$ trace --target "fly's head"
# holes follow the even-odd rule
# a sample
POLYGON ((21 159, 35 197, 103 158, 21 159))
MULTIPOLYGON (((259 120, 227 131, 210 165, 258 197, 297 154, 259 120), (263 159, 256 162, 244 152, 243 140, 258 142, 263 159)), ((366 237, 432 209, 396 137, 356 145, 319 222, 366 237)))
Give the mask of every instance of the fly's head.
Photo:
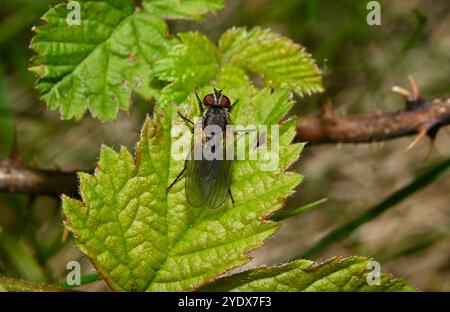
POLYGON ((225 109, 229 110, 231 107, 231 103, 230 99, 226 96, 222 94, 222 90, 219 90, 214 88, 214 93, 206 95, 203 100, 203 104, 208 107, 216 107, 225 109))

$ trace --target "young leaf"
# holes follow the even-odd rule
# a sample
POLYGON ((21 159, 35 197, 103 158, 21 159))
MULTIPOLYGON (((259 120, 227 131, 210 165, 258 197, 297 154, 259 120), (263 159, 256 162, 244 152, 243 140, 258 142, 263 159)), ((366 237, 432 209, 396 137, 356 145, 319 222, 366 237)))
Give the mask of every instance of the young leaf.
POLYGON ((407 284, 402 280, 391 276, 387 274, 380 274, 379 284, 374 282, 369 285, 368 278, 372 281, 369 272, 368 267, 370 259, 362 257, 349 257, 347 258, 335 257, 323 263, 317 263, 307 260, 299 260, 289 263, 281 265, 269 267, 265 266, 243 272, 226 277, 221 278, 199 289, 202 291, 224 291, 247 292, 264 292, 283 291, 287 292, 310 291, 343 291, 347 292, 364 291, 415 291, 415 289, 407 284))
POLYGON ((220 71, 216 80, 216 84, 222 88, 227 87, 229 88, 234 87, 238 87, 250 83, 250 79, 247 75, 244 69, 240 67, 228 64, 221 66, 220 71))
POLYGON ((223 34, 219 42, 219 47, 222 57, 222 63, 238 66, 250 72, 255 73, 261 76, 267 86, 271 86, 277 88, 288 88, 294 91, 300 95, 306 94, 310 94, 323 91, 320 72, 314 60, 309 53, 307 53, 303 47, 282 36, 272 32, 267 29, 255 28, 250 31, 240 28, 233 28, 223 34))
POLYGON ((145 0, 143 4, 147 11, 154 13, 165 18, 172 19, 182 19, 184 18, 197 20, 202 18, 206 13, 217 11, 223 8, 223 0, 145 0))
POLYGON ((31 70, 38 75, 37 87, 50 109, 59 109, 63 118, 81 118, 87 108, 94 116, 103 120, 115 118, 119 109, 127 109, 130 104, 130 95, 133 90, 146 97, 154 95, 155 91, 150 86, 151 77, 149 73, 154 62, 164 55, 171 42, 168 38, 168 29, 166 23, 160 17, 141 10, 136 11, 132 1, 126 0, 80 0, 80 25, 68 25, 68 16, 71 11, 63 3, 52 8, 42 17, 46 24, 36 28, 36 34, 31 43, 31 48, 38 53, 32 60, 31 70))
MULTIPOLYGON (((74 233, 78 246, 92 261, 102 276, 114 290, 178 291, 196 288, 234 267, 248 262, 249 258, 246 253, 257 247, 278 228, 278 224, 267 219, 270 214, 282 206, 284 199, 301 180, 301 175, 285 171, 286 167, 298 157, 303 145, 291 143, 295 135, 295 119, 282 124, 280 131, 280 160, 274 171, 261 171, 258 160, 235 160, 231 190, 237 205, 233 206, 229 200, 219 209, 197 208, 188 205, 184 191, 184 180, 179 181, 167 194, 167 188, 183 168, 184 159, 174 160, 170 153, 181 143, 186 141, 186 137, 177 134, 171 135, 171 127, 183 125, 170 104, 162 110, 156 109, 154 117, 145 122, 134 160, 124 147, 118 153, 107 147, 102 148, 95 176, 80 173, 82 202, 64 196, 63 204, 67 228, 74 233)), ((274 111, 281 98, 290 103, 286 90, 271 94, 265 90, 263 105, 274 111)), ((253 101, 254 88, 243 86, 235 94, 246 94, 246 98, 240 98, 239 106, 253 101)), ((255 115, 254 124, 268 124, 272 119, 267 115, 255 115)), ((241 108, 237 113, 236 120, 244 119, 245 109, 241 108)), ((285 111, 278 114, 283 115, 292 104, 281 103, 285 111)), ((195 103, 193 95, 190 102, 195 103)))
POLYGON ((218 63, 219 57, 217 47, 203 34, 197 32, 179 33, 181 43, 174 45, 166 57, 157 64, 154 69, 154 73, 158 75, 159 79, 172 82, 162 90, 161 95, 158 101, 162 103, 180 102, 188 97, 191 91, 199 87, 204 85, 215 78, 218 72, 218 63))
POLYGON ((80 0, 79 24, 68 25, 76 15, 73 7, 69 7, 62 3, 49 10, 42 18, 47 24, 36 28, 36 34, 30 46, 38 55, 32 59, 30 70, 38 76, 36 87, 42 94, 50 109, 59 109, 63 118, 81 118, 86 110, 102 120, 115 118, 119 109, 128 109, 132 90, 147 98, 157 96, 160 88, 153 80, 151 73, 154 63, 165 54, 174 41, 168 34, 168 28, 163 18, 184 18, 199 19, 207 13, 221 9, 223 5, 222 0, 144 0, 143 8, 135 8, 132 0, 80 0))
POLYGON ((293 90, 300 95, 309 94, 323 91, 320 72, 313 58, 307 53, 303 47, 269 30, 257 28, 250 31, 240 28, 234 28, 225 33, 220 40, 218 49, 205 35, 197 33, 180 34, 182 41, 172 47, 167 57, 158 62, 154 74, 161 79, 172 82, 162 90, 163 96, 158 100, 163 105, 175 101, 179 103, 185 100, 192 89, 199 89, 213 81, 220 88, 226 88, 237 87, 250 81, 255 73, 263 78, 264 85, 276 88, 284 88, 293 90))

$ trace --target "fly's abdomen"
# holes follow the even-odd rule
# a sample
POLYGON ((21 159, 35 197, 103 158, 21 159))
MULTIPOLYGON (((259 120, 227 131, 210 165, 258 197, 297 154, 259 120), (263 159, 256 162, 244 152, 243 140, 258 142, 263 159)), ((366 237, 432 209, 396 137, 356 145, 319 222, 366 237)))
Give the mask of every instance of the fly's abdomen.
POLYGON ((190 160, 187 167, 185 190, 188 201, 193 207, 200 207, 217 208, 223 204, 227 197, 231 181, 231 176, 232 160, 190 160))

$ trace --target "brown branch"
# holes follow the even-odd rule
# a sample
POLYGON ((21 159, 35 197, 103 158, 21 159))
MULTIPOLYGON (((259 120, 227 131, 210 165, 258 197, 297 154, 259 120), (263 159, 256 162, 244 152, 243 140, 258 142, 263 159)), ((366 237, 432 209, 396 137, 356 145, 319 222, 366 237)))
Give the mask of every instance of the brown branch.
POLYGON ((11 159, 0 162, 0 192, 18 193, 35 194, 39 194, 55 196, 59 196, 62 194, 66 194, 70 196, 78 197, 78 181, 76 172, 64 172, 31 168, 14 159, 11 159))
POLYGON ((328 112, 319 116, 311 117, 298 117, 297 122, 297 133, 296 140, 309 142, 309 144, 338 143, 359 143, 389 140, 405 136, 424 133, 433 138, 441 127, 450 124, 450 97, 442 97, 429 102, 422 100, 417 106, 411 105, 409 109, 391 113, 377 114, 370 116, 363 115, 345 116, 334 116, 328 112))
MULTIPOLYGON (((407 96, 406 110, 390 113, 380 113, 370 116, 334 116, 329 106, 322 115, 314 117, 298 117, 296 141, 306 141, 310 144, 335 143, 357 143, 381 141, 417 134, 414 144, 427 135, 433 139, 441 127, 450 124, 450 96, 436 99, 432 101, 425 101, 417 94, 409 94, 403 88, 401 92, 407 96)), ((9 160, 0 162, 0 192, 35 194, 43 194, 57 196, 64 194, 75 197, 79 197, 78 190, 78 181, 76 172, 65 172, 39 169, 29 167, 23 164, 17 156, 16 152, 9 160)))

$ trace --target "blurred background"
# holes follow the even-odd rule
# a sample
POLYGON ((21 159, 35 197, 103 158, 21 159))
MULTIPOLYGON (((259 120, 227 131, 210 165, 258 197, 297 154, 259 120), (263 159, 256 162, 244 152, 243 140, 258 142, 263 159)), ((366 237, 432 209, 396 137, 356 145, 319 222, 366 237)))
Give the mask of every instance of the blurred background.
MULTIPOLYGON (((326 94, 300 99, 292 113, 305 116, 319 113, 325 96, 331 97, 337 114, 372 114, 376 108, 386 111, 402 110, 404 101, 389 90, 394 85, 407 86, 405 76, 413 75, 426 99, 450 94, 450 2, 446 0, 381 1, 381 26, 369 26, 366 22, 366 1, 298 0, 228 0, 224 10, 200 23, 188 22, 169 22, 172 33, 198 29, 217 41, 223 31, 233 26, 268 27, 305 46, 314 57, 325 75, 326 94)), ((427 158, 429 144, 425 139, 409 152, 405 149, 413 138, 405 138, 389 142, 368 144, 307 146, 300 159, 292 168, 306 177, 294 196, 289 198, 285 210, 293 209, 318 199, 327 198, 326 202, 306 212, 284 221, 281 230, 260 249, 252 253, 255 258, 250 265, 283 262, 304 254, 330 231, 353 220, 405 185, 414 181, 433 167, 450 157, 450 134, 444 129, 439 132, 432 154, 427 158)), ((100 145, 105 144, 114 148, 124 145, 133 150, 143 121, 153 104, 136 98, 129 113, 122 112, 116 121, 102 123, 88 116, 78 122, 61 120, 58 112, 48 111, 33 88, 34 76, 27 71, 28 61, 33 53, 27 48, 32 36, 31 28, 55 1, 45 0, 2 0, 0 6, 0 160, 6 158, 11 147, 13 127, 16 127, 21 157, 27 164, 41 168, 69 170, 91 170, 95 165, 100 145)), ((355 229, 343 240, 334 242, 328 248, 310 255, 313 260, 336 255, 361 255, 372 256, 381 263, 381 270, 401 276, 418 289, 430 291, 450 291, 450 176, 445 177, 407 196, 400 204, 387 207, 385 212, 355 229)), ((86 274, 93 273, 88 261, 74 246, 70 238, 63 244, 63 225, 59 199, 45 196, 31 196, 16 194, 0 194, 0 273, 30 280, 54 282, 64 281, 67 261, 80 260, 86 274)), ((101 281, 84 287, 90 290, 105 289, 101 281)))

